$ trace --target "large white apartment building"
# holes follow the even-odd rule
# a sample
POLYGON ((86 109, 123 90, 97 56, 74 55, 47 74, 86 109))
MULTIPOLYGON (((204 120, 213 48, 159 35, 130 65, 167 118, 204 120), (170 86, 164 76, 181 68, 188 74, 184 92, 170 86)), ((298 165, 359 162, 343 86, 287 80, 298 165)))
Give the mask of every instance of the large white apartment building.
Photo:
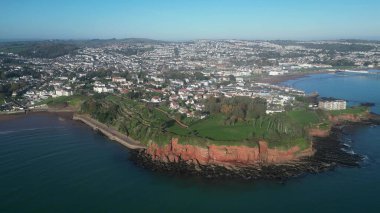
POLYGON ((342 110, 346 109, 347 105, 345 100, 320 100, 318 106, 320 109, 329 110, 342 110))

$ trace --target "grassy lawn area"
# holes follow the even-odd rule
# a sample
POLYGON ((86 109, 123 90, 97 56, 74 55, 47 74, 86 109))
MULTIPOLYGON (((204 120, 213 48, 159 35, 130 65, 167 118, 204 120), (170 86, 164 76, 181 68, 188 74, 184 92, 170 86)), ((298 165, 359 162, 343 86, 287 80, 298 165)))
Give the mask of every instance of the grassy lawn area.
MULTIPOLYGON (((270 147, 277 147, 283 149, 287 149, 294 146, 298 146, 302 149, 309 148, 310 143, 306 137, 287 134, 278 134, 273 126, 277 125, 271 117, 253 122, 238 122, 234 125, 224 125, 225 116, 221 115, 215 115, 209 117, 206 119, 198 121, 189 126, 189 128, 182 128, 174 123, 168 128, 166 130, 171 133, 180 137, 180 143, 187 144, 199 145, 203 146, 211 144, 218 145, 236 145, 257 146, 257 141, 260 139, 264 139, 268 141, 270 147)), ((299 128, 315 125, 320 123, 321 119, 315 111, 294 111, 286 113, 286 119, 290 121, 290 125, 296 125, 301 127, 299 128)), ((328 128, 329 123, 322 123, 320 126, 328 128)))
POLYGON ((73 96, 64 96, 53 98, 49 98, 37 104, 46 104, 49 106, 55 107, 56 106, 60 106, 66 103, 70 106, 73 107, 79 107, 81 103, 85 98, 84 96, 75 95, 73 96))
POLYGON ((184 136, 195 135, 199 137, 217 141, 241 141, 252 137, 252 134, 254 131, 252 124, 240 122, 234 125, 225 125, 224 123, 225 117, 221 115, 216 116, 212 116, 208 118, 194 123, 188 128, 182 128, 177 125, 176 124, 168 128, 168 131, 172 132, 172 133, 184 136))
POLYGON ((297 146, 301 149, 299 150, 303 150, 310 147, 310 144, 311 142, 305 138, 300 137, 298 138, 286 138, 281 141, 269 141, 269 147, 272 148, 277 148, 285 150, 289 149, 292 147, 297 146))
POLYGON ((330 111, 331 115, 335 116, 340 115, 348 114, 359 115, 364 113, 368 111, 369 109, 368 107, 364 106, 360 106, 358 107, 354 107, 348 108, 344 110, 340 110, 330 111))
MULTIPOLYGON (((281 149, 287 149, 296 145, 303 149, 309 147, 310 143, 307 137, 304 135, 303 128, 323 123, 320 113, 315 111, 302 110, 289 112, 275 115, 264 115, 256 119, 244 121, 231 122, 231 118, 227 119, 227 116, 220 113, 211 115, 205 119, 189 121, 189 128, 182 127, 169 116, 155 107, 119 96, 108 96, 94 100, 90 99, 82 105, 82 110, 101 120, 113 126, 120 131, 125 133, 145 144, 152 142, 162 145, 169 143, 171 138, 179 138, 179 143, 184 144, 196 145, 204 147, 210 145, 221 145, 238 146, 243 145, 252 147, 256 147, 259 140, 263 139, 268 141, 270 147, 277 147, 281 149)), ((82 97, 62 97, 55 99, 46 101, 47 104, 61 104, 67 102, 74 105, 81 103, 82 97)), ((169 109, 163 107, 164 112, 169 109)))
POLYGON ((175 122, 171 122, 174 124, 168 128, 166 129, 170 132, 178 135, 185 136, 190 135, 191 133, 191 129, 189 128, 185 128, 181 127, 177 124, 175 122))
MULTIPOLYGON (((200 146, 215 145, 241 146, 242 145, 253 147, 257 146, 258 138, 260 138, 264 135, 267 137, 272 137, 271 132, 266 129, 266 123, 264 123, 262 127, 248 123, 244 123, 233 126, 223 125, 223 118, 218 117, 214 117, 201 121, 203 122, 198 122, 187 129, 179 127, 178 125, 174 125, 167 130, 179 136, 181 144, 188 144, 200 146), (198 134, 194 136, 194 132, 198 134)), ((284 135, 279 139, 277 135, 270 139, 266 139, 269 143, 269 147, 273 148, 277 148, 285 150, 295 146, 299 146, 301 150, 308 148, 310 145, 310 141, 304 137, 293 137, 284 135)))
POLYGON ((200 137, 208 138, 214 140, 234 141, 239 140, 243 140, 251 137, 253 130, 253 126, 246 123, 238 123, 234 125, 224 125, 224 117, 220 115, 214 116, 196 123, 190 126, 191 129, 197 132, 200 137))
POLYGON ((287 112, 287 115, 292 122, 295 123, 299 124, 303 126, 309 126, 318 123, 320 120, 319 116, 317 115, 315 111, 297 110, 299 111, 293 111, 287 112))
POLYGON ((331 124, 330 124, 326 122, 320 124, 319 123, 318 128, 322 130, 327 130, 331 128, 331 124))

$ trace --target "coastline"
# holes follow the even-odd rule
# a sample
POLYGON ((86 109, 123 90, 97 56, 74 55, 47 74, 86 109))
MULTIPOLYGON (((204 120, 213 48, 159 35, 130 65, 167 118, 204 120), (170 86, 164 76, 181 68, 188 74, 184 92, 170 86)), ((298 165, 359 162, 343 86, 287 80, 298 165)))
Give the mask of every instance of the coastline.
MULTIPOLYGON (((362 126, 370 125, 374 122, 366 121, 365 122, 355 123, 350 122, 342 126, 333 127, 330 134, 325 137, 313 137, 313 150, 315 150, 315 154, 311 156, 305 156, 296 161, 287 162, 275 164, 263 164, 240 166, 223 166, 223 165, 191 163, 182 159, 175 161, 165 161, 154 159, 143 150, 133 150, 131 159, 138 165, 155 172, 168 173, 172 175, 185 176, 197 176, 209 179, 229 179, 252 180, 275 180, 282 181, 310 174, 316 174, 333 170, 338 166, 345 167, 360 167, 364 157, 353 152, 344 151, 346 147, 341 139, 346 133, 354 128, 362 126)), ((373 124, 379 125, 380 121, 373 124)))
POLYGON ((132 150, 139 150, 146 149, 146 146, 143 145, 139 142, 131 138, 126 135, 121 133, 113 128, 101 123, 90 117, 86 115, 74 114, 72 118, 73 120, 82 122, 83 123, 87 125, 96 131, 100 132, 106 136, 111 140, 115 141, 132 150))
MULTIPOLYGON (((339 140, 342 130, 347 127, 352 127, 371 124, 379 125, 378 118, 375 123, 373 120, 361 120, 349 122, 343 118, 343 127, 339 125, 334 126, 330 133, 323 136, 320 136, 324 134, 313 131, 317 137, 313 137, 312 148, 316 150, 313 156, 301 156, 295 160, 278 162, 265 163, 261 158, 254 163, 248 164, 242 161, 240 165, 229 164, 228 160, 224 161, 220 164, 200 163, 199 159, 195 158, 186 159, 183 155, 174 156, 172 155, 166 157, 175 157, 174 160, 163 160, 159 158, 154 158, 145 151, 150 148, 143 145, 126 135, 119 132, 115 129, 96 120, 87 115, 77 114, 71 108, 57 109, 51 108, 47 109, 27 112, 32 114, 41 113, 51 113, 56 114, 71 113, 70 119, 80 121, 111 139, 132 150, 133 158, 137 164, 155 171, 161 171, 179 174, 188 174, 210 178, 228 178, 230 177, 248 179, 286 179, 292 177, 296 177, 304 174, 317 173, 333 169, 338 165, 347 166, 360 166, 361 156, 354 153, 348 153, 343 150, 343 142, 339 140)), ((0 114, 0 121, 19 116, 25 115, 24 111, 19 112, 0 114)), ((280 76, 275 80, 281 80, 281 82, 286 78, 300 78, 310 75, 314 73, 301 73, 296 75, 280 76)), ((216 147, 229 154, 233 153, 232 149, 220 146, 216 147)), ((187 153, 190 148, 184 146, 177 149, 179 150, 186 150, 187 153)), ((168 154, 173 154, 176 148, 172 146, 168 154)), ((313 74, 331 73, 319 71, 313 74)), ((260 157, 260 147, 257 152, 260 157)), ((218 158, 209 158, 215 161, 218 158)), ((234 148, 242 148, 242 145, 234 148)), ((237 156, 242 156, 240 152, 237 156)), ((297 149, 294 153, 298 153, 297 149)))
POLYGON ((333 71, 322 70, 322 71, 301 72, 297 73, 288 74, 284 75, 274 76, 270 76, 258 79, 257 82, 264 83, 274 84, 278 84, 286 81, 293 80, 305 77, 311 75, 320 74, 324 74, 333 73, 333 71))
MULTIPOLYGON (((131 150, 131 160, 137 165, 155 172, 162 172, 176 175, 195 176, 212 179, 230 179, 257 180, 262 179, 283 181, 284 180, 309 174, 314 174, 332 170, 337 166, 350 167, 359 167, 363 157, 357 154, 344 151, 345 146, 340 139, 346 129, 353 128, 357 126, 376 124, 374 125, 380 125, 380 120, 378 115, 372 115, 367 119, 341 123, 333 127, 329 134, 324 137, 313 137, 312 147, 313 155, 300 155, 296 160, 275 162, 257 161, 257 163, 245 164, 241 162, 237 164, 227 162, 218 164, 212 163, 202 163, 195 159, 187 159, 180 156, 174 160, 164 160, 157 158, 153 158, 147 151, 150 147, 145 146, 112 128, 95 120, 87 115, 78 114, 72 111, 64 110, 50 110, 29 113, 33 114, 47 114, 63 116, 73 120, 82 122, 96 131, 98 131, 110 139, 119 143, 131 150)), ((28 114, 21 113, 9 115, 0 115, 0 118, 5 116, 5 118, 14 117, 27 116, 28 114)), ((185 147, 173 147, 169 150, 176 149, 191 153, 191 147, 183 146, 185 147)), ((224 147, 214 147, 222 149, 224 147)), ((234 153, 229 150, 229 154, 234 153)), ((243 156, 240 152, 239 157, 243 156)))
POLYGON ((60 109, 48 108, 50 109, 34 111, 28 111, 26 114, 25 111, 19 111, 7 113, 0 113, 0 122, 14 119, 30 115, 43 114, 55 115, 61 117, 74 120, 75 121, 79 121, 95 130, 100 132, 111 140, 115 141, 130 149, 134 150, 143 149, 147 148, 139 142, 131 138, 126 135, 121 133, 116 130, 101 123, 85 115, 81 115, 77 114, 75 110, 71 109, 60 109))
POLYGON ((20 117, 29 116, 27 115, 46 114, 55 115, 71 119, 75 111, 71 110, 70 110, 51 109, 47 110, 29 111, 26 114, 25 111, 21 111, 7 112, 1 112, 0 115, 0 121, 5 121, 15 119, 20 117))

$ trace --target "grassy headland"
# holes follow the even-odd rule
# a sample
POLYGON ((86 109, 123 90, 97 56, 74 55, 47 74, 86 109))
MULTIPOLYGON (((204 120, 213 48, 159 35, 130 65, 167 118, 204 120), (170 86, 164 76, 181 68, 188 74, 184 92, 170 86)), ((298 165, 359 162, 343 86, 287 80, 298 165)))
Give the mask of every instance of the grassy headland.
POLYGON ((298 146, 302 149, 309 148, 311 141, 308 131, 311 128, 325 130, 329 130, 333 124, 329 119, 329 115, 338 115, 349 114, 360 115, 368 111, 368 107, 358 107, 335 111, 326 111, 310 109, 303 107, 279 113, 269 115, 265 113, 266 105, 265 100, 258 98, 254 99, 241 97, 217 99, 209 99, 205 104, 208 115, 205 119, 193 118, 187 118, 171 111, 167 107, 148 103, 144 103, 131 99, 125 95, 96 95, 89 97, 78 96, 62 97, 43 101, 51 107, 65 105, 79 109, 80 113, 88 114, 93 118, 109 126, 113 127, 119 131, 144 144, 155 143, 162 145, 168 144, 173 137, 179 138, 179 143, 201 146, 214 145, 242 145, 256 147, 259 140, 266 140, 270 146, 282 149, 287 149, 294 146, 298 146))
POLYGON ((88 114, 103 123, 114 126, 116 129, 145 144, 152 142, 162 145, 168 143, 172 137, 178 137, 181 144, 189 144, 201 146, 206 146, 211 144, 218 145, 236 145, 257 146, 258 140, 268 140, 270 147, 288 148, 297 145, 303 148, 309 147, 310 143, 306 128, 314 126, 320 123, 326 122, 327 118, 322 111, 304 110, 293 111, 268 115, 265 114, 265 103, 258 99, 241 98, 233 99, 227 99, 220 102, 212 102, 207 104, 210 115, 204 119, 193 119, 189 121, 179 115, 167 116, 173 113, 162 107, 141 103, 130 99, 125 96, 107 96, 105 97, 93 97, 83 102, 80 112, 88 114), (188 124, 188 127, 178 124, 178 119, 188 124), (176 117, 177 121, 173 118, 176 117))

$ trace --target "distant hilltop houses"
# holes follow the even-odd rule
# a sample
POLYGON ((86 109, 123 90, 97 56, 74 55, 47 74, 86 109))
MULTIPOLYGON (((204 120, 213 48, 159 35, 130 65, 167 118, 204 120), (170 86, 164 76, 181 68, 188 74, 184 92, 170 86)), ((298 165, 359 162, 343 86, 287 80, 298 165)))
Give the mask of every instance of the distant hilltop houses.
MULTIPOLYGON (((130 42, 122 40, 104 41, 98 40, 96 45, 87 44, 87 40, 81 45, 76 42, 58 42, 41 41, 42 55, 35 54, 35 42, 22 44, 22 48, 26 50, 19 54, 0 52, 0 86, 3 86, 0 96, 0 110, 11 110, 15 107, 24 106, 32 106, 46 99, 77 94, 92 95, 98 93, 109 93, 126 94, 143 102, 165 105, 174 111, 188 115, 199 114, 203 111, 202 103, 210 97, 232 97, 241 96, 255 98, 264 98, 267 102, 267 114, 282 112, 293 104, 295 97, 306 96, 304 92, 290 88, 269 84, 286 78, 280 76, 298 74, 302 75, 311 72, 331 72, 340 71, 366 74, 365 69, 379 67, 380 43, 367 41, 363 44, 359 41, 262 41, 232 40, 198 40, 190 42, 130 42), (75 51, 66 51, 65 47, 70 47, 78 45, 75 51), (57 48, 62 51, 58 55, 53 50, 57 48)), ((345 108, 344 101, 321 101, 320 109, 332 110, 345 108)), ((315 109, 319 108, 316 98, 309 107, 315 109)), ((21 48, 17 42, 9 46, 21 48)))
POLYGON ((347 104, 345 100, 342 100, 329 98, 328 99, 324 99, 320 100, 318 106, 320 109, 327 110, 342 110, 346 109, 347 105, 347 104))

